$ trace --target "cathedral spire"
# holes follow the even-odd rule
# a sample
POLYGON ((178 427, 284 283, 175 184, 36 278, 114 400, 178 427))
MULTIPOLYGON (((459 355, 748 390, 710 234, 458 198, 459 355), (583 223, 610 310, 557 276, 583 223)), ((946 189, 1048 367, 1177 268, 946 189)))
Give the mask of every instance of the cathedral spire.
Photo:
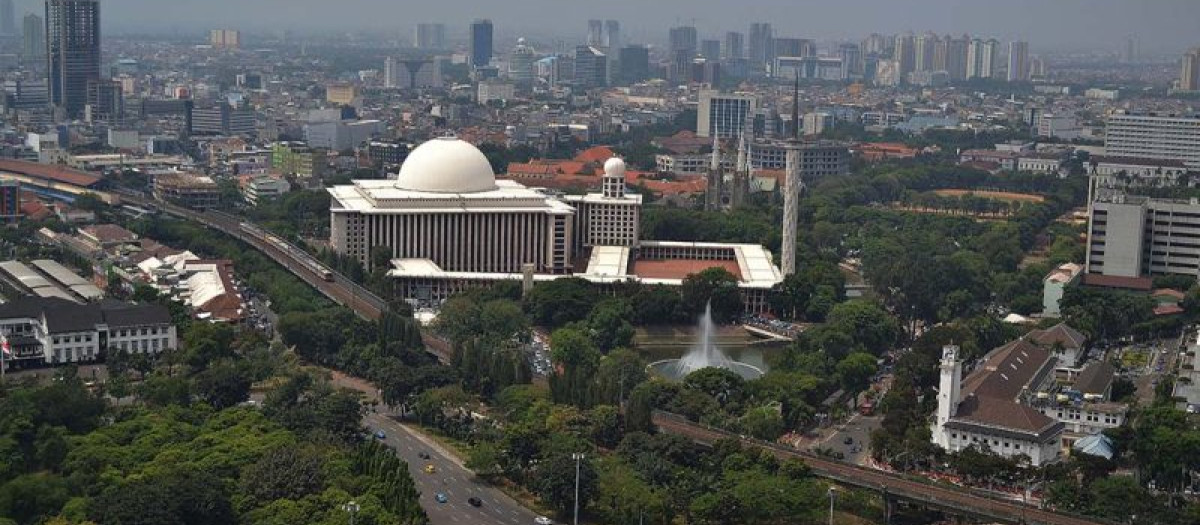
POLYGON ((720 169, 720 149, 718 133, 714 129, 713 136, 713 141, 710 162, 710 170, 717 171, 720 169))

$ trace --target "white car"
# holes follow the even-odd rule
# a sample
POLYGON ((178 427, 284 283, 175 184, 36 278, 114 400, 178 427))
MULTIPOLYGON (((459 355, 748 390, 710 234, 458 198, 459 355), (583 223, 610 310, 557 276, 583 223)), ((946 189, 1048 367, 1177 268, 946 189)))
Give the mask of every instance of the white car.
POLYGON ((553 525, 553 521, 546 517, 542 516, 539 516, 534 520, 536 525, 553 525))

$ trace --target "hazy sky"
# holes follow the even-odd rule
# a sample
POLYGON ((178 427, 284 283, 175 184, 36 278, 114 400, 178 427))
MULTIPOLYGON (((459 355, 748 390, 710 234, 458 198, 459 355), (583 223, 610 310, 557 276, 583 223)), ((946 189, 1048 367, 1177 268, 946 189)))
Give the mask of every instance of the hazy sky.
MULTIPOLYGON (((102 0, 102 22, 109 31, 156 33, 224 26, 246 30, 283 29, 305 30, 392 29, 404 34, 418 21, 446 22, 451 38, 462 33, 472 17, 489 17, 496 23, 498 37, 513 37, 523 33, 583 38, 588 17, 620 19, 628 40, 661 42, 672 24, 693 22, 700 30, 701 38, 714 37, 727 30, 745 31, 752 21, 772 21, 777 35, 823 39, 858 38, 871 32, 891 33, 909 30, 983 34, 1005 39, 1024 38, 1035 48, 1100 46, 1118 50, 1127 35, 1137 35, 1144 49, 1170 51, 1200 45, 1200 0, 102 0)), ((17 0, 27 10, 40 9, 42 1, 17 0)))

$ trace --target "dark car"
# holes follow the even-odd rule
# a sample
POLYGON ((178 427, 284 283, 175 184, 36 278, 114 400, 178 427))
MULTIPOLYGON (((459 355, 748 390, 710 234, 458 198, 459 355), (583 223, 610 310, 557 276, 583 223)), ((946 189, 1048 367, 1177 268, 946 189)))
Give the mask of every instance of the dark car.
POLYGON ((844 444, 849 445, 853 444, 853 438, 848 436, 843 441, 844 444))
POLYGON ((419 459, 430 459, 430 455, 426 452, 423 451, 418 454, 419 459))
POLYGON ((377 430, 374 435, 376 439, 383 440, 387 439, 386 433, 382 430, 377 430))
POLYGON ((475 507, 480 507, 482 504, 482 500, 477 497, 471 497, 467 500, 470 505, 471 505, 475 507))

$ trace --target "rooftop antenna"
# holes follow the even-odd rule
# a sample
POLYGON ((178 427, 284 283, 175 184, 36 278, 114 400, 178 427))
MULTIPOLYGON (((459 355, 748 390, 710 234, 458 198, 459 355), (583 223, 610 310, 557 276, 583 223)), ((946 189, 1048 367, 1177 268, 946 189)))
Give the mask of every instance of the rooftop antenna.
POLYGON ((799 141, 799 129, 800 125, 798 103, 799 79, 799 69, 797 66, 795 73, 793 96, 792 121, 793 125, 792 136, 792 140, 799 141))

